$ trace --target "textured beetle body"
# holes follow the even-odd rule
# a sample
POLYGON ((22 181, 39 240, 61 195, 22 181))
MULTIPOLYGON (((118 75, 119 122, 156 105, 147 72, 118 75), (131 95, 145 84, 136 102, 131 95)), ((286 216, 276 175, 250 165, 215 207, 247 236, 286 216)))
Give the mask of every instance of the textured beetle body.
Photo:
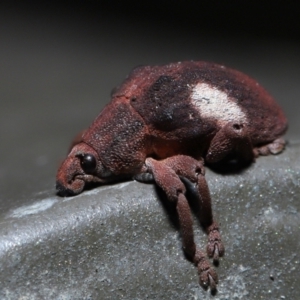
MULTIPOLYGON (((269 94, 255 81, 242 73, 218 65, 199 62, 187 62, 154 67, 141 67, 133 70, 120 88, 113 95, 113 100, 98 117, 83 137, 83 141, 97 149, 100 157, 114 151, 125 161, 129 160, 134 163, 140 156, 142 163, 148 155, 163 158, 178 154, 196 155, 198 157, 204 157, 212 139, 220 129, 230 123, 243 124, 246 128, 253 147, 267 144, 282 136, 286 129, 287 123, 286 119, 280 108, 269 94), (99 147, 101 140, 104 146, 99 147)), ((111 163, 111 158, 107 157, 106 161, 111 163)))
POLYGON ((185 178, 192 182, 198 190, 201 221, 209 237, 207 253, 216 260, 225 252, 220 238, 218 226, 212 216, 209 191, 205 180, 203 161, 212 164, 217 164, 229 158, 244 162, 250 162, 259 155, 276 154, 282 151, 285 143, 281 138, 287 128, 287 121, 282 111, 272 98, 255 80, 237 71, 211 63, 201 62, 184 62, 160 66, 147 66, 134 69, 125 80, 123 84, 114 91, 112 99, 73 148, 59 170, 57 176, 57 188, 60 195, 78 194, 83 190, 86 183, 91 182, 105 183, 121 178, 135 178, 142 181, 152 178, 165 192, 170 201, 175 202, 181 227, 184 250, 198 268, 200 285, 216 289, 217 276, 206 260, 204 254, 196 246, 193 239, 190 211, 185 196, 185 187, 180 178, 185 178))

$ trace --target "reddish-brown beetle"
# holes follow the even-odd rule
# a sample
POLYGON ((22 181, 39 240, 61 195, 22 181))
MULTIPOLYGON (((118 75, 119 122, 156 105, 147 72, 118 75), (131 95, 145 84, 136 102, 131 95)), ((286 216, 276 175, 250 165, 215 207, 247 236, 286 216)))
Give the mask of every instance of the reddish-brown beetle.
POLYGON ((285 143, 281 137, 287 129, 287 121, 282 111, 272 98, 256 81, 237 71, 215 64, 204 62, 180 62, 162 66, 148 66, 136 68, 131 72, 122 85, 115 90, 109 103, 73 147, 57 173, 57 191, 61 196, 74 195, 83 191, 86 183, 107 183, 120 179, 133 178, 140 181, 154 180, 159 187, 165 192, 169 200, 176 204, 182 234, 183 250, 198 268, 200 286, 215 290, 218 279, 215 271, 210 265, 204 253, 194 243, 191 212, 185 194, 186 188, 183 182, 186 179, 194 184, 198 192, 201 222, 208 235, 207 255, 217 261, 224 253, 224 247, 221 241, 218 224, 213 220, 210 195, 204 175, 204 162, 217 165, 233 159, 241 163, 251 162, 259 155, 277 154, 283 150, 285 143))

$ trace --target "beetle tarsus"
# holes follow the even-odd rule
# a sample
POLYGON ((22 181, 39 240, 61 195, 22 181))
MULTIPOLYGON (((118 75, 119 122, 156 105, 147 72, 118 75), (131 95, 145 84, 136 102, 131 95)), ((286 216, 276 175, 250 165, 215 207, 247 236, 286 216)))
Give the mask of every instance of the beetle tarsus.
POLYGON ((275 155, 280 153, 284 150, 286 142, 285 141, 283 138, 279 138, 270 143, 269 144, 254 148, 253 150, 254 154, 256 157, 260 156, 264 156, 272 154, 275 155))
POLYGON ((213 258, 214 262, 217 263, 218 263, 219 259, 219 257, 222 257, 224 255, 225 251, 223 243, 222 244, 220 235, 219 231, 219 228, 217 224, 217 223, 214 222, 211 226, 209 226, 207 230, 208 234, 208 238, 207 253, 210 258, 213 258))
POLYGON ((210 265, 205 256, 203 252, 198 249, 196 250, 194 261, 195 265, 197 266, 199 278, 199 282, 200 286, 206 290, 210 288, 212 292, 217 290, 218 277, 216 272, 210 265))

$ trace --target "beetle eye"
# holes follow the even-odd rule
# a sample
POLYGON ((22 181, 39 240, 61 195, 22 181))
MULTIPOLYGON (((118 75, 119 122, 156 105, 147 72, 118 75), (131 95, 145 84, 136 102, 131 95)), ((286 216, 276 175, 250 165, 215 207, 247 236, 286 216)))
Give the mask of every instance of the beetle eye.
POLYGON ((88 174, 93 173, 95 171, 97 163, 96 164, 96 160, 94 156, 90 154, 83 154, 81 157, 81 166, 84 172, 88 174))

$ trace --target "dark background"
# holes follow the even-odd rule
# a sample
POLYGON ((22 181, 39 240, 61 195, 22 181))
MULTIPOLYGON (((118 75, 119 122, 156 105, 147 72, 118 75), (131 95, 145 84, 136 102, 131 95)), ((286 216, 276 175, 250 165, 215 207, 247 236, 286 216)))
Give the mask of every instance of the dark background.
POLYGON ((2 1, 0 5, 0 199, 0 210, 4 212, 23 203, 30 203, 45 194, 54 195, 55 174, 60 161, 64 158, 69 142, 76 133, 89 125, 109 98, 110 90, 121 82, 133 66, 144 64, 159 64, 183 60, 204 60, 213 61, 236 68, 254 77, 273 94, 285 111, 290 121, 289 141, 299 140, 299 90, 300 80, 299 9, 296 1, 161 1, 47 1, 2 1))

